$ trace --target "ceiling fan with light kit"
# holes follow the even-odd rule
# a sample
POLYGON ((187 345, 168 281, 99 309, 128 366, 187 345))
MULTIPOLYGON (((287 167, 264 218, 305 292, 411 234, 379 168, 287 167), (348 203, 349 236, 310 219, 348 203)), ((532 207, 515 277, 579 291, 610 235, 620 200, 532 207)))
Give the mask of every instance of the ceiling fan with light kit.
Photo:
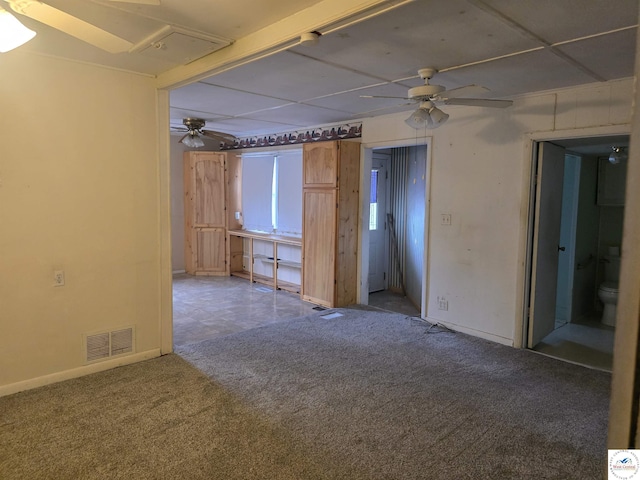
MULTIPOLYGON (((132 47, 132 43, 92 24, 40 1, 34 0, 4 0, 14 12, 25 16, 75 37, 85 42, 111 53, 120 53, 129 51, 132 47)), ((147 5, 160 5, 160 0, 108 0, 111 2, 140 4, 147 5)), ((0 7, 0 12, 4 10, 0 7)))
POLYGON ((429 83, 438 70, 432 67, 427 67, 418 70, 418 74, 424 81, 424 85, 410 88, 406 97, 370 96, 363 95, 362 98, 399 98, 412 101, 419 104, 418 109, 414 111, 405 123, 415 129, 425 128, 432 129, 439 127, 447 121, 450 116, 438 108, 436 104, 473 106, 497 108, 509 107, 513 102, 509 100, 500 100, 476 98, 468 98, 467 95, 477 95, 490 91, 485 87, 474 84, 448 90, 442 85, 433 85, 429 83))
POLYGON ((191 118, 184 118, 183 120, 184 128, 174 128, 175 130, 186 131, 185 135, 179 140, 179 143, 183 143, 185 146, 193 148, 199 148, 205 146, 204 138, 212 139, 221 143, 233 144, 237 141, 237 137, 227 133, 203 129, 206 123, 205 119, 191 118))

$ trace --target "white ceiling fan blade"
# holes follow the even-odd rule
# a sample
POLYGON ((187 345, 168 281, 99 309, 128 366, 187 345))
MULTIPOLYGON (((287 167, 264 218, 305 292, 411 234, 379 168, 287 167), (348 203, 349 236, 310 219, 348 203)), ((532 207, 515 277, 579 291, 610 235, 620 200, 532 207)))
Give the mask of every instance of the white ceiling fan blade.
POLYGON ((485 87, 473 84, 441 92, 436 95, 436 100, 444 100, 452 98, 460 98, 458 97, 477 95, 488 92, 490 90, 485 87))
POLYGON ((454 105, 475 106, 482 107, 501 108, 505 108, 511 106, 513 102, 510 100, 497 100, 487 99, 465 98, 455 98, 443 100, 446 105, 454 105))
POLYGON ((396 109, 407 110, 406 106, 411 106, 415 107, 417 103, 413 102, 409 102, 407 103, 397 104, 389 106, 382 107, 371 110, 357 113, 351 116, 354 118, 360 118, 366 116, 371 116, 372 114, 376 114, 382 111, 396 109))
POLYGON ((385 98, 398 99, 409 100, 409 98, 408 97, 388 96, 368 95, 360 95, 360 98, 385 98))
POLYGON ((110 0, 114 2, 129 3, 141 4, 150 5, 160 5, 160 0, 110 0))
POLYGON ((11 8, 18 13, 22 14, 59 30, 97 47, 112 53, 127 52, 134 44, 114 35, 91 24, 48 5, 38 1, 15 1, 9 0, 11 8))

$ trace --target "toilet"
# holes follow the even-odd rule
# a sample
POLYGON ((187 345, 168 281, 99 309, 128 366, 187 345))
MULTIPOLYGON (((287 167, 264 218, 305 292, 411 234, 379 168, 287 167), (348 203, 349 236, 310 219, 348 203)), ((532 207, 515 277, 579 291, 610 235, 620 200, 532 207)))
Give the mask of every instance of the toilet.
POLYGON ((618 297, 618 281, 620 269, 619 247, 609 247, 609 254, 604 256, 604 270, 605 276, 604 281, 600 286, 598 290, 598 297, 604 303, 604 308, 601 323, 608 326, 615 326, 616 314, 616 308, 618 297))

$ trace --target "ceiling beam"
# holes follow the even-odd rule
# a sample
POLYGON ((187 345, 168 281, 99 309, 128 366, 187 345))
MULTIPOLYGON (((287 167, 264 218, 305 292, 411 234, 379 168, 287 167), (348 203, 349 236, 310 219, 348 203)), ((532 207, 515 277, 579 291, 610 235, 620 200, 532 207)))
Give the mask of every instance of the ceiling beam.
POLYGON ((213 75, 287 49, 300 43, 300 34, 316 31, 324 35, 388 11, 415 0, 323 0, 316 4, 235 41, 230 45, 186 65, 177 67, 159 75, 157 79, 157 87, 161 89, 180 87, 203 79, 213 75))

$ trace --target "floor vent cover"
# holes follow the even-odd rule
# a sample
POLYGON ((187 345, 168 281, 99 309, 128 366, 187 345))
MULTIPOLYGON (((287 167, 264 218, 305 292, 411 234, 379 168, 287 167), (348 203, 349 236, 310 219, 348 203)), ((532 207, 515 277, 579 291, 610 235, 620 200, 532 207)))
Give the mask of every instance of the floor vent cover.
POLYGON ((84 345, 85 353, 85 362, 89 363, 107 359, 113 357, 133 353, 134 337, 134 327, 128 327, 108 332, 104 332, 88 335, 84 335, 85 339, 84 345))

